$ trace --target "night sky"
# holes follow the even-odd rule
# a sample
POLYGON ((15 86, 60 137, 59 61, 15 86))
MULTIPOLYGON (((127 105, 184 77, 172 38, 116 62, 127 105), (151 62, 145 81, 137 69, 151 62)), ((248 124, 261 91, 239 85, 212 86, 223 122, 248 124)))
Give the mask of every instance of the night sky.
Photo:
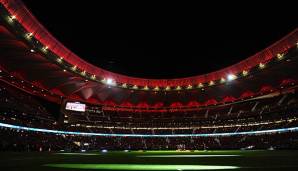
POLYGON ((111 71, 127 75, 146 78, 177 78, 197 75, 211 72, 236 63, 267 47, 296 28, 298 24, 297 11, 294 4, 283 3, 287 5, 275 4, 266 5, 256 4, 246 4, 242 1, 238 4, 232 4, 213 2, 209 4, 185 4, 175 3, 162 4, 149 1, 142 4, 125 2, 117 3, 113 1, 108 4, 104 1, 95 1, 91 0, 77 1, 45 0, 41 1, 31 0, 23 0, 27 6, 44 26, 59 40, 67 47, 82 58, 95 65, 111 71))

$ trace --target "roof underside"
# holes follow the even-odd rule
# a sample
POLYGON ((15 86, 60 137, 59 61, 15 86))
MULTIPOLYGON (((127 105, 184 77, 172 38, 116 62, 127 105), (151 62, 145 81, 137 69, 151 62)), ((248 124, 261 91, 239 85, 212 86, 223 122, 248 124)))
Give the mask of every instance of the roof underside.
POLYGON ((93 64, 88 63, 76 55, 68 49, 51 35, 36 19, 24 5, 20 0, 2 0, 0 1, 11 15, 15 16, 17 20, 24 28, 28 33, 32 33, 37 40, 45 46, 47 46, 49 50, 55 54, 59 57, 63 57, 64 61, 67 61, 71 66, 76 66, 87 73, 97 76, 97 78, 113 78, 117 82, 122 84, 125 83, 131 85, 143 86, 153 87, 161 87, 174 86, 172 87, 180 86, 197 85, 200 83, 207 83, 211 81, 218 80, 227 75, 231 73, 235 74, 243 71, 244 70, 249 70, 260 63, 266 63, 273 58, 279 53, 283 53, 290 48, 294 46, 298 39, 298 33, 297 29, 290 34, 274 44, 253 56, 250 57, 245 60, 224 69, 207 74, 193 77, 178 79, 148 79, 136 78, 118 74, 110 72, 92 65, 93 64))
POLYGON ((254 95, 266 90, 266 86, 271 90, 279 88, 283 80, 294 80, 294 83, 298 78, 297 61, 297 50, 294 49, 286 55, 284 60, 280 61, 276 60, 266 68, 252 74, 250 74, 246 77, 222 84, 197 90, 193 90, 169 92, 135 91, 113 87, 103 84, 91 81, 87 81, 79 75, 63 70, 56 64, 45 58, 41 52, 31 52, 30 48, 2 25, 0 28, 0 43, 1 47, 0 54, 1 66, 2 70, 21 79, 61 96, 70 99, 83 101, 101 104, 105 102, 112 103, 116 105, 138 105, 141 101, 150 105, 154 105, 157 103, 162 102, 164 106, 169 106, 176 102, 186 105, 191 101, 195 101, 201 104, 205 104, 209 100, 215 100, 219 102, 223 101, 227 97, 241 98, 247 92, 252 92, 254 95))
MULTIPOLYGON (((139 85, 166 86, 196 84, 202 81, 213 81, 221 78, 229 73, 235 73, 249 68, 249 74, 245 76, 232 81, 228 81, 210 86, 201 87, 198 89, 186 89, 179 91, 145 91, 128 89, 112 86, 91 80, 81 75, 61 67, 61 65, 50 60, 48 56, 35 46, 25 41, 20 33, 11 26, 2 18, 0 25, 0 59, 1 63, 0 68, 4 75, 0 79, 13 85, 10 76, 24 82, 19 83, 32 85, 55 96, 57 102, 63 98, 97 104, 103 104, 113 106, 121 106, 147 108, 150 107, 171 107, 212 105, 234 101, 268 93, 279 89, 289 84, 294 85, 298 79, 298 51, 295 43, 298 41, 298 28, 284 39, 273 45, 269 48, 250 58, 237 64, 217 72, 207 75, 190 78, 175 80, 153 80, 133 78, 111 73, 92 66, 73 54, 49 34, 35 19, 26 9, 20 1, 10 1, 0 0, 10 11, 16 14, 19 22, 24 24, 25 28, 29 30, 34 29, 34 35, 40 42, 49 46, 51 51, 58 55, 64 56, 64 60, 84 69, 88 72, 94 73, 104 78, 111 77, 118 81, 123 81, 123 83, 135 83, 136 80, 139 85), (267 65, 262 70, 257 66, 261 62, 267 65), (282 59, 275 58, 277 54, 282 52, 284 55, 282 59)), ((17 86, 22 89, 22 85, 17 86)))

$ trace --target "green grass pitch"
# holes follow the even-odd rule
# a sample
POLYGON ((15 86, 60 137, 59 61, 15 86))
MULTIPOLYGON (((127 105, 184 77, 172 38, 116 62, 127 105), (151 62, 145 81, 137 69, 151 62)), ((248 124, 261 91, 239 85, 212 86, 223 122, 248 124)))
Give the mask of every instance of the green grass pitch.
POLYGON ((28 171, 69 171, 73 170, 77 171, 106 170, 110 171, 115 170, 180 170, 284 170, 298 170, 298 151, 269 151, 263 150, 249 151, 229 150, 227 151, 132 151, 128 152, 120 151, 109 151, 105 153, 99 152, 73 153, 47 153, 43 152, 27 153, 0 153, 0 157, 1 171, 21 170, 28 171))

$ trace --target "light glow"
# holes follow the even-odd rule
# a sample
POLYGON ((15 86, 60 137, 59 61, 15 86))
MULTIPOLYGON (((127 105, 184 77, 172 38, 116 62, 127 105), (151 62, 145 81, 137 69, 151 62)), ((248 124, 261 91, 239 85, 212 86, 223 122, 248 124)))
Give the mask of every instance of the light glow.
POLYGON ((181 86, 177 86, 176 89, 177 90, 181 90, 181 86))
POLYGON ((143 156, 138 156, 136 157, 143 158, 205 158, 220 157, 236 157, 241 155, 141 155, 143 156))
POLYGON ((282 60, 284 58, 284 54, 277 54, 277 56, 278 60, 282 60))
POLYGON ((242 74, 243 76, 247 76, 248 75, 248 71, 244 70, 243 69, 242 74))
POLYGON ((72 67, 71 70, 74 71, 78 68, 77 67, 76 65, 72 67))
POLYGON ((168 91, 171 89, 170 86, 166 86, 165 90, 168 91))
POLYGON ((265 68, 265 64, 261 63, 259 65, 260 70, 261 69, 265 68))
POLYGON ((44 46, 42 49, 43 52, 47 52, 48 48, 48 46, 44 46))
POLYGON ((33 35, 33 33, 28 33, 25 35, 26 39, 31 39, 33 35))
POLYGON ((16 16, 14 15, 10 16, 8 16, 8 22, 12 23, 16 18, 16 16))
POLYGON ((136 89, 138 89, 138 87, 139 86, 135 85, 131 88, 136 89))
POLYGON ((201 83, 199 83, 198 86, 198 88, 201 88, 205 86, 201 83))
POLYGON ((127 88, 127 84, 125 83, 123 83, 122 86, 123 88, 127 88))
POLYGON ((91 78, 93 80, 97 79, 96 78, 96 75, 92 75, 91 78))
POLYGON ((175 165, 145 164, 48 164, 43 166, 58 168, 79 169, 89 169, 96 170, 94 169, 103 170, 216 170, 233 169, 237 169, 240 167, 234 166, 226 166, 206 165, 175 165))
POLYGON ((6 128, 10 128, 12 129, 30 131, 37 132, 41 132, 55 134, 68 135, 89 136, 94 136, 115 137, 161 137, 165 138, 170 137, 224 137, 240 135, 259 135, 268 134, 279 133, 296 132, 298 131, 298 127, 285 128, 266 130, 255 131, 235 132, 216 133, 212 133, 192 134, 119 134, 113 133, 115 134, 105 133, 99 133, 83 132, 63 131, 57 130, 53 130, 37 128, 33 128, 21 126, 14 125, 2 123, 0 123, 0 127, 6 128))
POLYGON ((63 57, 59 57, 61 58, 57 58, 57 62, 60 63, 62 63, 63 59, 63 57))
POLYGON ((227 77, 228 80, 231 81, 236 79, 237 77, 237 76, 233 74, 229 74, 227 77))
POLYGON ((86 74, 86 71, 82 71, 81 74, 83 76, 87 75, 86 74))
POLYGON ((106 84, 108 85, 112 85, 112 86, 116 85, 116 82, 113 80, 115 79, 109 78, 106 79, 106 84))

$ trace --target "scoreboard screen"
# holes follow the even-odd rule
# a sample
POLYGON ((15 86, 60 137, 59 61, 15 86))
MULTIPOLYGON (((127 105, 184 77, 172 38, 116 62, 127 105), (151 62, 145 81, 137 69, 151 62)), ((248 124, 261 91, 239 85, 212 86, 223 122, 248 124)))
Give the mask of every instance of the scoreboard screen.
POLYGON ((66 105, 65 109, 68 110, 81 112, 85 112, 86 108, 86 104, 84 104, 77 102, 67 102, 66 105))

